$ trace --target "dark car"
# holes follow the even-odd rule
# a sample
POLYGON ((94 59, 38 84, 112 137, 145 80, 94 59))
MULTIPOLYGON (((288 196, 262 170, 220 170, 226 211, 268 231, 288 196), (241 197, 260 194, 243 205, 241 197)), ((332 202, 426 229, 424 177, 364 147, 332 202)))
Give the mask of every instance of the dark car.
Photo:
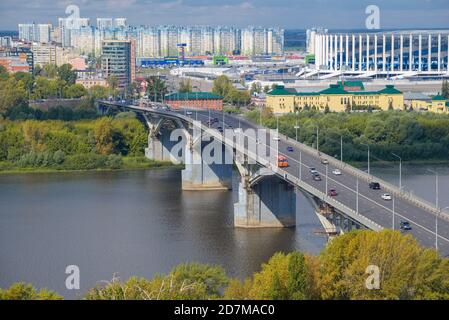
POLYGON ((220 126, 216 128, 218 129, 218 131, 222 133, 223 132, 223 128, 220 126))
POLYGON ((380 184, 377 182, 370 182, 369 184, 369 188, 375 190, 380 190, 380 184))
POLYGON ((316 181, 322 181, 322 179, 320 175, 313 175, 313 180, 316 181))
POLYGON ((337 191, 334 189, 330 189, 328 193, 328 195, 334 197, 338 195, 337 191))
POLYGON ((400 229, 405 231, 412 230, 412 228, 409 222, 407 221, 401 221, 400 224, 400 229))
POLYGON ((293 147, 289 146, 287 148, 288 153, 289 152, 293 152, 294 151, 293 147))
POLYGON ((217 118, 213 118, 213 122, 214 122, 218 123, 219 121, 219 119, 217 118))

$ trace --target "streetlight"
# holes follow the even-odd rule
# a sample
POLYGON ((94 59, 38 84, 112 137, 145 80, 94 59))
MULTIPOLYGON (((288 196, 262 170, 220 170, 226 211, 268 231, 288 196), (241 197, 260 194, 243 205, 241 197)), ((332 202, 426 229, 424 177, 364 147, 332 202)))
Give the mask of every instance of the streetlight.
POLYGON ((398 158, 400 162, 399 167, 399 188, 401 192, 402 190, 402 158, 396 154, 394 153, 390 153, 394 156, 398 158))
MULTIPOLYGON (((300 129, 298 122, 298 116, 296 119, 296 126, 295 124, 294 128, 296 131, 296 142, 298 142, 298 129, 300 129)), ((297 116, 299 113, 297 110, 296 112, 297 116)))
POLYGON ((438 213, 441 211, 443 211, 449 207, 446 207, 440 210, 438 209, 439 203, 439 177, 437 172, 433 170, 429 169, 426 170, 428 171, 435 174, 435 203, 437 210, 436 214, 435 215, 435 236, 436 234, 435 243, 435 247, 437 251, 438 249, 438 213))
POLYGON ((370 175, 370 148, 369 144, 362 143, 362 145, 364 145, 368 147, 368 175, 370 175))
POLYGON ((343 137, 341 134, 340 141, 340 161, 343 162, 343 137))

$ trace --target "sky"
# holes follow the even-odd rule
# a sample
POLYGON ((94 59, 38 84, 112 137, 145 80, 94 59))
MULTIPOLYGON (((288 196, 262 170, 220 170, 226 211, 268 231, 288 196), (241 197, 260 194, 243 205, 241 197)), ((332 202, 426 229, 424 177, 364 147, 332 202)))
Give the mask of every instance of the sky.
POLYGON ((449 28, 449 0, 292 0, 133 0, 0 0, 0 30, 17 30, 18 23, 34 22, 39 23, 49 23, 57 24, 57 17, 66 17, 65 8, 72 3, 80 8, 80 16, 94 19, 98 17, 127 17, 129 25, 227 25, 239 27, 251 25, 270 26, 276 26, 288 29, 301 29, 317 26, 334 29, 364 28, 367 15, 364 11, 368 5, 377 5, 380 10, 380 27, 384 29, 417 28, 449 28))

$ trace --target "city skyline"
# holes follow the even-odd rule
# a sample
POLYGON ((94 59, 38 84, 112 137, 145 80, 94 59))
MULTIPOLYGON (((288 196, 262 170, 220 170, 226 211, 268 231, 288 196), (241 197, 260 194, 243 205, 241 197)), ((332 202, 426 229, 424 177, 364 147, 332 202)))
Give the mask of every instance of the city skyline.
POLYGON ((58 1, 42 0, 27 1, 19 0, 12 3, 4 2, 0 4, 1 17, 0 22, 0 30, 16 30, 19 23, 27 22, 46 23, 56 24, 58 17, 65 17, 65 8, 72 4, 80 7, 80 16, 90 18, 92 22, 98 17, 127 17, 129 25, 230 25, 238 27, 249 25, 275 25, 283 28, 294 29, 300 29, 318 25, 328 28, 348 29, 355 28, 364 28, 366 19, 365 8, 373 4, 379 6, 380 14, 381 28, 443 28, 448 26, 447 19, 449 15, 449 2, 442 0, 420 1, 416 0, 406 1, 366 1, 344 0, 344 4, 327 0, 305 1, 298 1, 294 3, 284 0, 279 1, 241 0, 206 1, 200 0, 155 1, 139 0, 100 0, 96 1, 86 0, 58 1))

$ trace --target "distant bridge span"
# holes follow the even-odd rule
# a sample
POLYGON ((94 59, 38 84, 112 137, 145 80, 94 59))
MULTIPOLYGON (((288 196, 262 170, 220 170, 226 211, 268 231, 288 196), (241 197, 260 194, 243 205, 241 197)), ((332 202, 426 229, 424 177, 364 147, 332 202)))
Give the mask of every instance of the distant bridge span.
MULTIPOLYGON (((400 229, 401 220, 410 222, 412 230, 406 232, 413 234, 421 244, 430 247, 437 247, 444 256, 449 256, 449 214, 430 203, 389 183, 285 136, 278 133, 279 141, 267 140, 261 147, 271 149, 276 148, 276 155, 283 155, 288 159, 289 167, 279 169, 276 157, 270 157, 260 151, 258 146, 255 151, 249 145, 263 143, 245 134, 245 130, 262 128, 241 117, 214 111, 202 111, 182 109, 174 111, 161 109, 162 104, 151 104, 151 106, 139 106, 116 102, 98 101, 99 108, 104 112, 111 108, 136 111, 144 116, 150 129, 149 142, 147 156, 156 160, 170 160, 170 143, 167 136, 171 129, 164 129, 164 119, 169 120, 178 128, 184 128, 186 133, 191 135, 194 130, 198 130, 226 146, 227 152, 232 152, 241 176, 239 187, 239 202, 234 205, 235 225, 239 227, 271 227, 294 226, 296 222, 296 203, 295 188, 303 193, 316 208, 316 212, 327 233, 331 236, 357 228, 363 228, 379 231, 386 228, 400 229), (234 129, 235 137, 231 138, 217 130, 218 127, 234 129), (313 181, 309 168, 315 168, 320 174, 322 181, 313 181), (381 190, 370 189, 368 184, 373 181, 380 182, 381 190), (387 192, 393 197, 391 201, 382 200, 381 195, 387 192), (209 117, 220 120, 209 127, 209 117), (329 189, 336 189, 338 196, 329 195, 329 189), (331 172, 335 169, 339 169, 343 175, 335 175, 331 172), (323 164, 322 159, 328 160, 329 164, 323 164), (286 148, 294 148, 290 153, 286 148)), ((206 164, 192 165, 186 162, 186 168, 183 172, 183 188, 187 190, 217 189, 221 187, 227 189, 231 187, 232 168, 206 164)), ((185 148, 184 157, 194 158, 199 156, 192 149, 192 143, 185 148)))

